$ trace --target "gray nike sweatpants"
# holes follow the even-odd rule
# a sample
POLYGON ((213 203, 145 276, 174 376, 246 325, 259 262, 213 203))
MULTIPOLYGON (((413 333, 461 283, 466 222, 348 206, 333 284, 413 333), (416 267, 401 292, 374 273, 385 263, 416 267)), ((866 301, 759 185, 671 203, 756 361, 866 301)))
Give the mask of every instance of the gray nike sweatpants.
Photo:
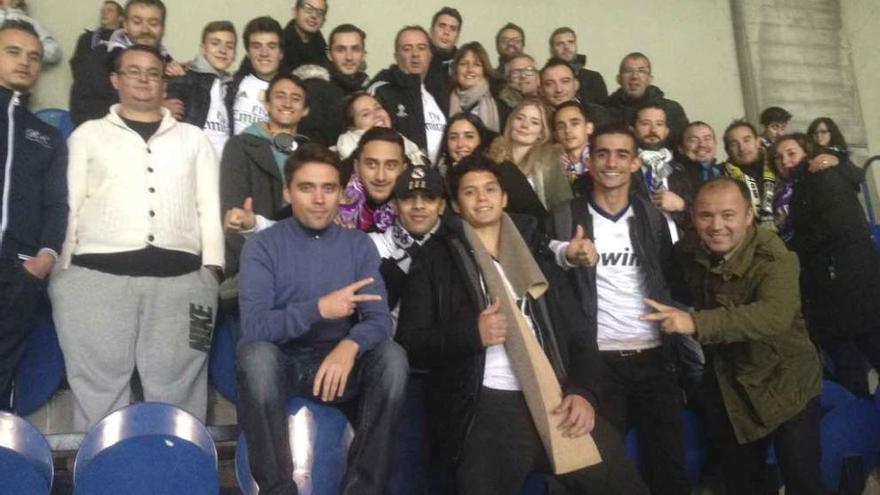
POLYGON ((68 381, 74 396, 74 426, 77 431, 86 431, 111 412, 130 403, 130 382, 134 369, 138 369, 145 400, 165 402, 178 406, 204 421, 207 413, 207 362, 216 315, 218 284, 212 273, 206 269, 175 277, 131 277, 110 274, 74 266, 53 275, 49 288, 55 324, 64 358, 68 381))

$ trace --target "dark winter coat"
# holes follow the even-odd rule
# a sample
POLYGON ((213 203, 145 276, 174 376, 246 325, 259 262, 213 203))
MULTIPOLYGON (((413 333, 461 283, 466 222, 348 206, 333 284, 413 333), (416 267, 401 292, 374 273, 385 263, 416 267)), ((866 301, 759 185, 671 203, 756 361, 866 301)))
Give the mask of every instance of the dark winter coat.
POLYGON ((308 95, 308 100, 310 109, 309 114, 298 124, 298 132, 321 144, 328 146, 335 145, 340 135, 345 132, 344 121, 344 108, 346 97, 358 91, 365 90, 368 80, 367 74, 360 72, 352 76, 346 76, 334 70, 314 65, 305 65, 299 67, 294 73, 303 79, 308 95))
MULTIPOLYGON (((183 102, 185 111, 183 121, 203 129, 206 122, 211 103, 211 90, 217 76, 213 74, 188 70, 185 75, 172 78, 167 83, 167 98, 176 98, 183 102)), ((232 132, 232 125, 230 125, 230 135, 232 132)))
POLYGON ((599 72, 585 68, 586 62, 586 56, 579 53, 571 64, 575 70, 580 84, 580 88, 578 93, 579 99, 583 102, 602 105, 608 97, 608 92, 606 84, 603 77, 599 72))
MULTIPOLYGON (((456 460, 474 417, 475 408, 482 385, 486 350, 481 341, 478 328, 478 315, 488 304, 480 283, 479 270, 471 248, 466 241, 459 217, 450 217, 445 225, 423 246, 420 254, 413 263, 402 299, 396 339, 407 351, 412 367, 428 369, 428 407, 433 445, 438 448, 443 460, 456 460)), ((546 246, 546 239, 539 232, 533 219, 526 217, 512 217, 549 283, 549 290, 542 297, 528 301, 540 342, 566 394, 579 394, 595 404, 594 394, 599 382, 598 353, 595 335, 589 334, 583 313, 578 310, 574 293, 561 269, 556 266, 546 246)))
POLYGON ((327 57, 327 45, 322 33, 318 32, 312 35, 308 42, 304 42, 296 31, 294 18, 287 25, 283 32, 283 58, 280 67, 280 72, 285 73, 289 73, 302 65, 311 64, 319 65, 325 67, 329 65, 327 57))
MULTIPOLYGON (((423 150, 427 148, 427 142, 424 113, 421 94, 421 81, 418 75, 404 73, 397 65, 393 65, 387 69, 382 70, 371 82, 368 91, 380 101, 388 112, 391 118, 393 128, 415 143, 423 150)), ((448 96, 447 81, 438 81, 426 80, 426 89, 434 98, 438 106, 445 116, 448 112, 448 96)))
POLYGON ((621 88, 611 94, 605 102, 605 106, 617 123, 629 126, 637 110, 645 104, 657 104, 665 110, 667 119, 667 124, 670 129, 669 142, 678 143, 683 132, 688 123, 688 119, 682 106, 676 101, 665 98, 664 92, 655 86, 649 86, 642 97, 634 100, 627 97, 621 88))

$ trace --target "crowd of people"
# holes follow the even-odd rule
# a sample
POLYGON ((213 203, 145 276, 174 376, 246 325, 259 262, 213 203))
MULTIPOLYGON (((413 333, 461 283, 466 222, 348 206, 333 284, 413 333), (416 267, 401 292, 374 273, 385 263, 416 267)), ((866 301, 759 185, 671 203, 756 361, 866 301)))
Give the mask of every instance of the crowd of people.
POLYGON ((716 131, 653 85, 651 60, 641 51, 622 56, 613 93, 578 48, 576 31, 562 26, 549 35, 549 60, 527 53, 524 29, 508 22, 496 33, 497 67, 479 42, 458 43, 464 19, 456 8, 443 7, 423 26, 405 25, 395 35, 394 63, 371 78, 364 72, 367 34, 354 24, 340 24, 323 36, 328 0, 296 0, 287 26, 268 16, 251 19, 240 34, 245 57, 234 71, 239 31, 229 20, 204 25, 196 59, 174 58, 162 43, 167 13, 162 0, 104 1, 98 26, 82 34, 71 58, 70 114, 77 127, 67 140, 29 111, 27 98, 44 64, 59 62, 59 46, 18 1, 2 0, 0 35, 0 153, 0 408, 8 410, 14 372, 39 294, 47 291, 74 401, 74 427, 84 432, 109 413, 132 402, 131 377, 136 370, 145 400, 176 404, 204 421, 207 411, 207 361, 218 311, 233 324, 237 340, 238 423, 247 438, 250 467, 263 494, 295 494, 285 404, 294 395, 342 407, 356 428, 342 493, 385 493, 409 379, 425 380, 436 493, 516 494, 531 472, 553 473, 555 464, 535 403, 536 361, 545 362, 560 390, 549 425, 568 439, 593 438, 602 462, 554 477, 570 493, 688 495, 681 410, 686 406, 700 415, 711 443, 711 468, 731 494, 762 493, 768 444, 773 440, 788 494, 824 494, 820 478, 819 403, 823 373, 860 395, 869 395, 867 369, 880 367, 880 257, 857 195, 865 172, 850 161, 844 137, 830 117, 816 118, 805 134, 787 129, 792 114, 776 106, 761 112, 760 129, 746 120, 733 121, 721 135, 727 159, 718 160, 716 131), (622 438, 632 428, 637 432, 642 461, 639 472, 626 455, 622 438), (543 352, 523 357, 520 341, 535 342, 543 352))

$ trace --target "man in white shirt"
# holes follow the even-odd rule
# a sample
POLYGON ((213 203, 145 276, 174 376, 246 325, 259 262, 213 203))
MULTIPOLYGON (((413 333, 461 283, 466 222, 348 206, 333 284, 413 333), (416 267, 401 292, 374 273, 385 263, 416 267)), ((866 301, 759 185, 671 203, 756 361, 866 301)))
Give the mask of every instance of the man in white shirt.
POLYGON ((429 34, 421 26, 406 26, 398 32, 395 41, 395 59, 397 63, 379 73, 374 79, 368 91, 382 102, 392 119, 392 127, 425 150, 431 163, 435 163, 438 157, 446 124, 448 98, 443 98, 446 93, 446 79, 438 78, 426 79, 431 63, 432 54, 429 34))
POLYGON ((243 33, 243 40, 246 51, 246 56, 234 77, 226 99, 229 112, 232 117, 234 134, 239 134, 255 123, 268 120, 268 114, 265 105, 265 93, 272 78, 278 73, 283 54, 282 47, 283 30, 277 20, 267 16, 262 16, 249 21, 243 33))
POLYGON ((672 246, 669 229, 662 214, 642 195, 630 193, 631 176, 640 168, 635 136, 627 128, 611 126, 597 130, 590 138, 590 169, 594 184, 588 197, 575 199, 557 208, 552 214, 556 238, 572 238, 570 242, 552 241, 551 246, 561 267, 567 268, 580 294, 580 301, 591 322, 589 332, 595 332, 604 369, 598 409, 624 436, 632 426, 637 430, 643 462, 642 470, 652 494, 689 495, 690 488, 685 477, 683 434, 681 421, 682 395, 657 323, 639 319, 647 310, 643 298, 648 297, 671 303, 668 282, 674 274, 672 246))
POLYGON ((106 117, 83 124, 71 135, 68 177, 70 215, 63 251, 49 289, 69 383, 74 396, 74 428, 84 432, 110 412, 130 403, 130 378, 137 368, 146 400, 176 404, 204 421, 207 401, 207 357, 213 332, 218 285, 224 261, 223 235, 220 220, 218 167, 210 141, 200 128, 176 121, 169 110, 162 107, 164 62, 156 49, 136 45, 121 52, 110 79, 120 95, 120 104, 113 106, 106 117))

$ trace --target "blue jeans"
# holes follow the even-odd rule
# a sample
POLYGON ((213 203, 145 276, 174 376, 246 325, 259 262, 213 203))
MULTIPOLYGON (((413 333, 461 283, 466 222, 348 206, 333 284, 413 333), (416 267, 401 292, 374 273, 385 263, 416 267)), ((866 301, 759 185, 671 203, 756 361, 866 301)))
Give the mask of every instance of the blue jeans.
MULTIPOLYGON (((252 475, 260 487, 260 493, 267 495, 296 494, 287 423, 287 402, 292 396, 315 399, 312 389, 316 372, 333 347, 280 346, 270 342, 253 342, 240 345, 237 351, 238 421, 247 439, 248 453, 252 475)), ((355 405, 355 436, 348 453, 348 468, 342 483, 342 494, 383 493, 388 479, 396 430, 401 413, 408 374, 408 363, 405 351, 393 341, 389 340, 358 357, 351 373, 343 396, 330 404, 341 407, 355 405)))

